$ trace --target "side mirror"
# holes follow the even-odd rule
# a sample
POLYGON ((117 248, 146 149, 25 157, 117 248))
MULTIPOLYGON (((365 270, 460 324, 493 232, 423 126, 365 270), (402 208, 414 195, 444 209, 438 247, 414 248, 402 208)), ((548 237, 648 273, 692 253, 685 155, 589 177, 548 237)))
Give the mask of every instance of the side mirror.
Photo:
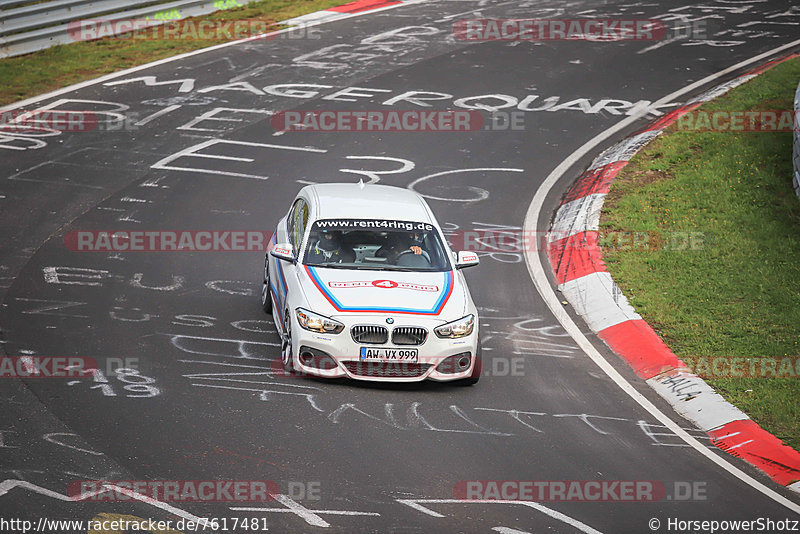
POLYGON ((270 251, 270 255, 280 260, 291 262, 295 264, 296 260, 292 245, 288 243, 279 243, 274 246, 270 251))
POLYGON ((479 264, 479 259, 477 253, 473 252, 465 251, 459 251, 457 254, 456 269, 462 269, 467 267, 474 266, 479 264))

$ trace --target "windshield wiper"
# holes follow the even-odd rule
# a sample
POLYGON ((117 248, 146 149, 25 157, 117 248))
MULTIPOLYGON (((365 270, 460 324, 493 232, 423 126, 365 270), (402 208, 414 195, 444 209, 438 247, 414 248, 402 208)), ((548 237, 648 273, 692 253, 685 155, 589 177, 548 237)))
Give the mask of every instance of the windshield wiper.
POLYGON ((317 264, 305 264, 311 267, 317 267, 343 269, 353 268, 345 264, 333 263, 319 263, 317 264))

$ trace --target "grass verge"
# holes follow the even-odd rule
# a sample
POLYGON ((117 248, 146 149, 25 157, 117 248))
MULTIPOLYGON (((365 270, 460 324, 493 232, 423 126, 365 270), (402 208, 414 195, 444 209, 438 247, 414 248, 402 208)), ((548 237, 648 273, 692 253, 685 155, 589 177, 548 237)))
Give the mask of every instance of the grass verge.
MULTIPOLYGON (((47 49, 22 56, 0 59, 0 106, 5 105, 89 79, 175 55, 222 43, 229 39, 202 40, 198 39, 135 40, 110 37, 103 39, 55 46, 47 49)), ((242 6, 218 11, 205 16, 186 20, 263 20, 271 23, 347 3, 348 0, 262 0, 242 6)))
MULTIPOLYGON (((652 325, 675 354, 690 363, 715 389, 764 428, 800 451, 800 361, 783 358, 800 355, 800 202, 792 188, 792 132, 705 132, 680 129, 675 125, 639 153, 616 179, 606 200, 601 218, 601 236, 624 230, 677 236, 694 235, 696 247, 687 247, 684 239, 673 240, 676 245, 647 250, 620 247, 603 250, 607 267, 635 309, 652 325), (781 362, 794 361, 793 374, 783 367, 785 378, 778 378, 760 366, 770 358, 781 362), (738 376, 752 370, 749 361, 744 361, 744 370, 729 367, 730 358, 752 359, 755 377, 738 376), (708 364, 719 363, 716 370, 708 364)), ((800 57, 786 62, 699 109, 705 111, 791 110, 800 74, 800 57)))

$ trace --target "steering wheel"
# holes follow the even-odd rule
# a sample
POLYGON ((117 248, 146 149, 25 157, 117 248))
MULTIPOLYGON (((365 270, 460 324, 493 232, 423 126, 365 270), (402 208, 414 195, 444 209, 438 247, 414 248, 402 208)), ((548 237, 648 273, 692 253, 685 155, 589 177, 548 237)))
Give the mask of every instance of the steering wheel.
MULTIPOLYGON (((413 250, 409 249, 401 252, 395 257, 395 264, 399 258, 405 255, 411 254, 415 254, 413 250)), ((429 264, 431 263, 430 256, 427 251, 423 250, 422 250, 421 254, 429 264)))

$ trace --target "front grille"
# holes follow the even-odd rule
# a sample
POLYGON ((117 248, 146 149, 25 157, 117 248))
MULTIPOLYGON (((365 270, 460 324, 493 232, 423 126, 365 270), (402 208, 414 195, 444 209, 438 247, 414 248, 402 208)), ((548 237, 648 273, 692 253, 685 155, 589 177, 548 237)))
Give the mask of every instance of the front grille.
POLYGON ((402 326, 400 327, 395 327, 392 332, 392 343, 398 345, 422 345, 426 340, 428 334, 427 330, 421 327, 408 327, 402 326))
POLYGON ((354 375, 370 377, 399 378, 418 377, 424 375, 427 370, 431 367, 431 364, 424 364, 408 362, 391 361, 389 362, 371 362, 347 361, 342 362, 350 373, 354 375))
POLYGON ((352 327, 351 332, 351 336, 356 343, 371 344, 383 344, 387 342, 388 338, 388 331, 386 327, 375 325, 357 325, 352 327))

